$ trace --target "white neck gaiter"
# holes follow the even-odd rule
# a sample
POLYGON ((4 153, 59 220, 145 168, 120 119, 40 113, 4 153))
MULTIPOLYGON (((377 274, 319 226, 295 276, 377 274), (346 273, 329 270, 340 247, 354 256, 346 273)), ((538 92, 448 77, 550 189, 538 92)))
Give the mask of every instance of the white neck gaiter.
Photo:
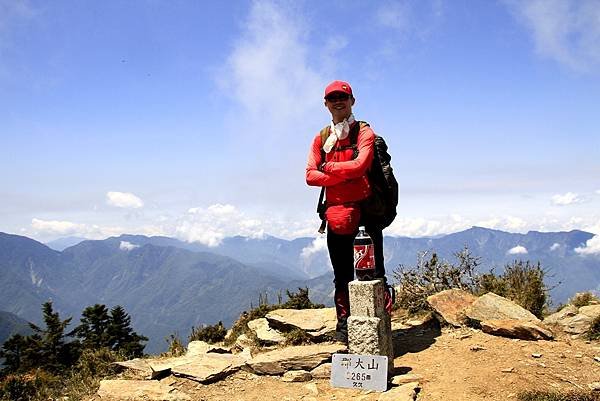
POLYGON ((324 153, 328 153, 332 150, 338 139, 342 140, 348 137, 350 126, 355 120, 354 116, 355 115, 351 114, 345 119, 341 123, 334 124, 332 120, 330 127, 330 134, 323 146, 324 153))

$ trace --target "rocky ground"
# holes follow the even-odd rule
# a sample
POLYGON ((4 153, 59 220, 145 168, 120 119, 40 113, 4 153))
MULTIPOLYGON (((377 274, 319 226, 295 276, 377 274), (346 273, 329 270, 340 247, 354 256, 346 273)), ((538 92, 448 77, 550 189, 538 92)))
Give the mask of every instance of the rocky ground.
MULTIPOLYGON (((326 363, 320 366, 321 374, 315 372, 313 378, 305 382, 287 382, 286 376, 257 374, 251 371, 239 370, 223 379, 210 384, 203 384, 189 377, 173 374, 142 382, 130 381, 136 379, 148 379, 148 371, 129 369, 120 374, 120 379, 129 379, 124 389, 98 394, 92 400, 146 399, 227 401, 236 400, 307 400, 389 400, 406 401, 410 400, 433 401, 509 400, 517 398, 517 394, 526 390, 556 390, 560 391, 587 390, 600 380, 600 342, 590 342, 565 336, 553 341, 530 341, 494 336, 472 328, 441 328, 435 319, 404 325, 394 331, 395 373, 394 383, 386 393, 334 388, 330 387, 326 363), (141 391, 141 383, 152 383, 157 388, 141 391)), ((165 362, 155 361, 157 366, 165 362)))

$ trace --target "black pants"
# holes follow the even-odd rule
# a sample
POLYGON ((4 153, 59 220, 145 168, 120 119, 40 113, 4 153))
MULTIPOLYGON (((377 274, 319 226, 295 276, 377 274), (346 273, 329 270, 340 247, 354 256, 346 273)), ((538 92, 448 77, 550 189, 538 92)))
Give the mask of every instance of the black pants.
MULTIPOLYGON (((334 273, 334 282, 336 291, 347 290, 349 281, 354 280, 353 240, 358 232, 348 235, 337 234, 328 229, 327 238, 328 249, 334 273)), ((375 278, 383 278, 385 282, 385 272, 383 250, 383 237, 382 230, 374 229, 367 227, 366 231, 373 240, 375 261, 375 270, 374 274, 375 278)))

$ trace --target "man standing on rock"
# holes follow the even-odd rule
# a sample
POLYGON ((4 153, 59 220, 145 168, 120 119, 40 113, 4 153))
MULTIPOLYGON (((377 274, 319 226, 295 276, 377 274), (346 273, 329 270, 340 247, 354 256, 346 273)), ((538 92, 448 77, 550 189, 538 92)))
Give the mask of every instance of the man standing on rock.
MULTIPOLYGON (((347 320, 350 310, 348 285, 354 278, 353 241, 358 231, 359 225, 364 225, 374 244, 375 254, 375 278, 385 278, 382 229, 373 227, 361 220, 361 202, 370 196, 371 190, 367 174, 374 156, 374 131, 366 124, 360 124, 355 120, 352 110, 355 100, 351 86, 347 82, 333 81, 325 89, 324 104, 331 114, 332 122, 314 137, 309 153, 306 171, 306 181, 308 185, 325 187, 326 203, 325 217, 327 224, 327 245, 334 273, 335 292, 334 297, 337 317, 336 340, 347 343, 347 320), (358 130, 355 143, 351 143, 352 130, 358 130)), ((386 304, 390 295, 386 291, 386 304)))

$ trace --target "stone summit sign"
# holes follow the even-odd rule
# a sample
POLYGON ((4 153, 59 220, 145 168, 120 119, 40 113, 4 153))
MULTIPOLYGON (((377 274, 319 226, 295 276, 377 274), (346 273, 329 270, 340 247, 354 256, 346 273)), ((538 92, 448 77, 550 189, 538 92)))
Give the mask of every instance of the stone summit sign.
POLYGON ((386 391, 387 387, 388 369, 388 356, 372 355, 340 354, 332 354, 331 376, 330 383, 332 387, 363 389, 379 391, 386 391))

